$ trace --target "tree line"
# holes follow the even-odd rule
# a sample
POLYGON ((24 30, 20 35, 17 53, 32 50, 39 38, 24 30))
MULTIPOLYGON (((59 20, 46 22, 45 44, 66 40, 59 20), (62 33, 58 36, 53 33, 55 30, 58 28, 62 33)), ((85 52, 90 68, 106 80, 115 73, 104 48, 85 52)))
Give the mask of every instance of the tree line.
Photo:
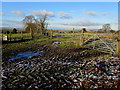
POLYGON ((36 16, 30 15, 31 16, 27 16, 23 19, 24 27, 26 31, 27 32, 36 33, 45 34, 47 30, 48 24, 46 21, 47 20, 49 16, 47 15, 36 16))

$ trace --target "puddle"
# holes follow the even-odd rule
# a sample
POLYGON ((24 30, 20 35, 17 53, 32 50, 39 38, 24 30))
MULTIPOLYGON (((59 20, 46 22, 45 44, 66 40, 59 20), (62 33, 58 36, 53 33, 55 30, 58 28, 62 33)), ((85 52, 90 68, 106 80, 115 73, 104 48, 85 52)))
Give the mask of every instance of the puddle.
POLYGON ((60 44, 60 41, 53 41, 52 43, 56 44, 60 44))
POLYGON ((71 62, 75 62, 73 63, 77 62, 75 60, 70 58, 71 59, 67 59, 71 62))
POLYGON ((63 62, 56 62, 52 61, 52 64, 63 65, 70 65, 72 63, 68 62, 69 63, 63 62))
POLYGON ((97 63, 97 66, 100 66, 104 67, 108 66, 104 63, 106 62, 101 62, 97 63))
POLYGON ((27 51, 29 52, 25 52, 19 53, 15 56, 10 59, 7 60, 9 61, 18 59, 22 60, 30 58, 34 56, 36 56, 40 55, 43 51, 39 51, 35 52, 27 51))

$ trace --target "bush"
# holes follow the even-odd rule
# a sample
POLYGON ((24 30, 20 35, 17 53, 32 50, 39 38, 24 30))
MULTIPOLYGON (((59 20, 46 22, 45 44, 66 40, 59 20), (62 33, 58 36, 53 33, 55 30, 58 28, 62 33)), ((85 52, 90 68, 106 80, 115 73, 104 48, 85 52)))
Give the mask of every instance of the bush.
POLYGON ((17 34, 17 29, 15 27, 12 32, 13 34, 17 34))

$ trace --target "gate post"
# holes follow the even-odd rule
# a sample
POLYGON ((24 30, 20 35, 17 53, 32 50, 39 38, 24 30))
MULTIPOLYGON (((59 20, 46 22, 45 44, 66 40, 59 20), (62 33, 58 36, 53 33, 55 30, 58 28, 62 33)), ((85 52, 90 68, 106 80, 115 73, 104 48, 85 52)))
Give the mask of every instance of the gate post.
POLYGON ((21 40, 23 40, 23 31, 21 31, 21 40))
POLYGON ((50 33, 50 39, 52 39, 53 35, 53 30, 51 28, 50 33))
POLYGON ((10 43, 12 39, 11 35, 11 31, 10 33, 10 43))
POLYGON ((116 56, 120 56, 120 29, 118 32, 118 37, 116 50, 116 56))
POLYGON ((73 27, 73 37, 75 37, 75 29, 73 27))
POLYGON ((7 34, 7 41, 9 41, 8 32, 7 34))
POLYGON ((82 28, 80 41, 81 42, 81 46, 84 42, 84 32, 83 28, 82 28))
POLYGON ((30 35, 33 40, 33 32, 30 27, 30 35))

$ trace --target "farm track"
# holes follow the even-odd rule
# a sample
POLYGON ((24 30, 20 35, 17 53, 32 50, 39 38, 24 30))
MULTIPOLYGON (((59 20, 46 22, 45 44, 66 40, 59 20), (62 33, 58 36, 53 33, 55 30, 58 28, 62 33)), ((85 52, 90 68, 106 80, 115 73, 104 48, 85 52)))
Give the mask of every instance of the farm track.
POLYGON ((23 89, 27 88, 30 89, 42 89, 49 88, 53 89, 62 88, 77 88, 81 89, 100 88, 113 88, 120 89, 120 58, 114 57, 103 59, 105 58, 96 58, 95 60, 89 59, 88 58, 95 57, 106 54, 104 53, 95 51, 93 52, 89 51, 87 48, 83 48, 69 49, 65 50, 61 49, 56 46, 46 45, 43 46, 34 50, 42 50, 44 51, 41 55, 37 56, 21 61, 7 61, 3 62, 3 72, 4 72, 2 76, 3 80, 3 89, 11 88, 18 89, 16 88, 23 89))

